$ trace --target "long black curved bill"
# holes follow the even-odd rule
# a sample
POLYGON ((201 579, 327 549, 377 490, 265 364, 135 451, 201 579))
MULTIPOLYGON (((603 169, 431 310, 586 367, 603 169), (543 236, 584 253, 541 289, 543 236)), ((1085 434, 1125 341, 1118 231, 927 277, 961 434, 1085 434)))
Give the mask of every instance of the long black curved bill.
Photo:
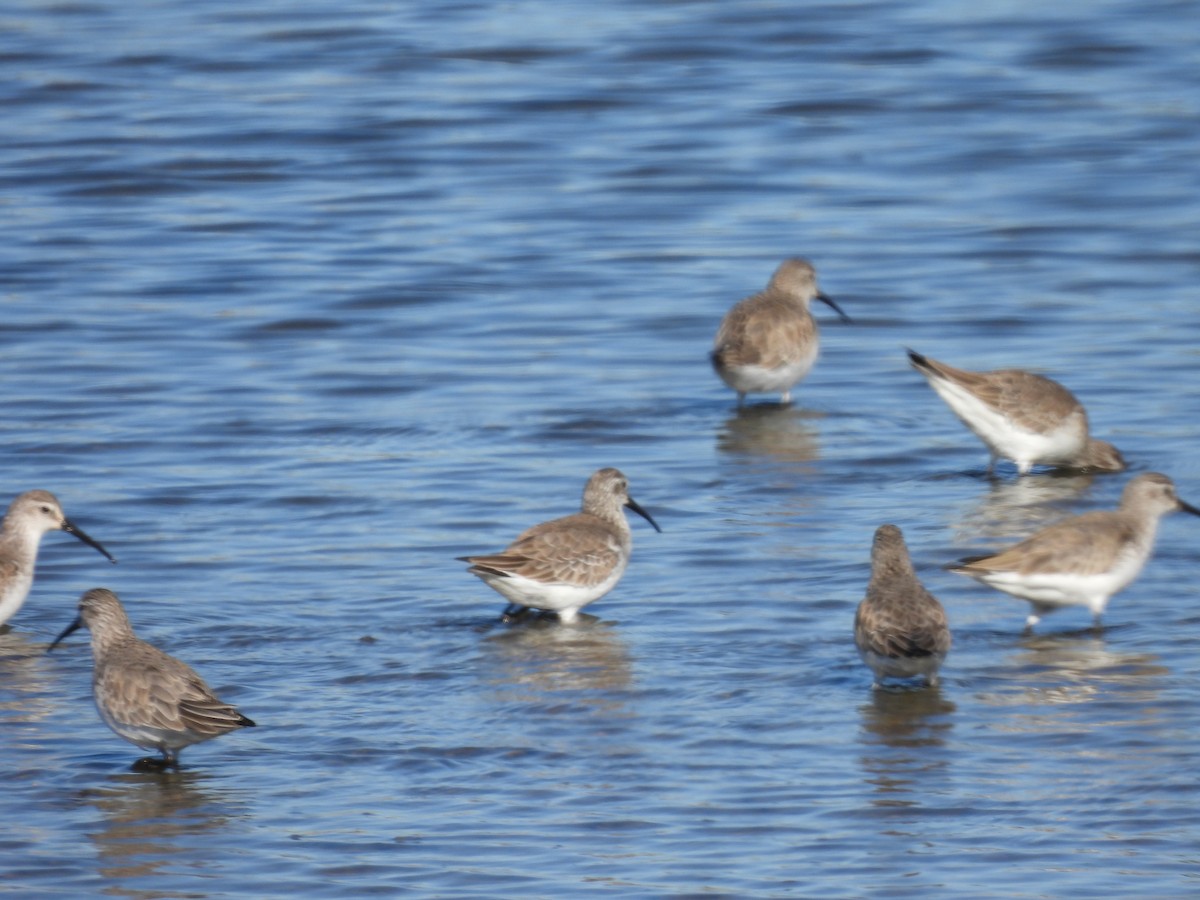
POLYGON ((818 292, 815 297, 829 306, 837 312, 844 323, 852 324, 852 320, 834 301, 830 296, 822 292, 818 292))
POLYGON ((662 530, 648 512, 638 504, 631 498, 627 498, 626 506, 634 511, 645 519, 654 527, 657 532, 662 533, 662 530))
POLYGON ((69 624, 48 647, 46 651, 48 653, 63 640, 82 626, 83 622, 81 617, 77 616, 74 621, 69 624))
POLYGON ((1196 516, 1200 516, 1200 509, 1179 499, 1180 510, 1196 516))
POLYGON ((62 526, 62 530, 71 534, 83 542, 95 548, 108 559, 114 565, 117 561, 100 543, 92 538, 68 520, 64 520, 62 526))

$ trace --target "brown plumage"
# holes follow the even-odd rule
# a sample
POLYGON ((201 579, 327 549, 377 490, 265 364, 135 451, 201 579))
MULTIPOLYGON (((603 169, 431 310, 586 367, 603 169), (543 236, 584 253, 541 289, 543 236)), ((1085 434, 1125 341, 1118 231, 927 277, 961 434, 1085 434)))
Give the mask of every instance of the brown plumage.
POLYGON ((252 727, 257 724, 217 697, 198 674, 186 664, 136 637, 117 595, 99 587, 84 593, 79 604, 79 616, 55 639, 49 650, 82 625, 89 629, 94 660, 93 693, 97 708, 107 725, 122 738, 142 748, 160 750, 163 760, 140 760, 165 766, 178 766, 178 750, 242 727, 252 727))
POLYGON ((739 302, 726 314, 715 337, 711 360, 715 370, 725 383, 737 392, 739 406, 747 393, 780 392, 782 404, 790 402, 790 389, 807 374, 817 358, 819 343, 818 329, 809 309, 812 299, 818 299, 832 307, 846 321, 850 321, 833 300, 818 289, 815 271, 810 263, 801 259, 787 259, 777 268, 766 289, 739 302))
POLYGON ((627 478, 616 468, 603 468, 593 474, 584 489, 581 512, 536 525, 524 531, 502 553, 458 558, 471 564, 469 571, 510 601, 505 617, 527 608, 557 611, 562 622, 574 621, 580 608, 603 596, 618 583, 630 556, 632 539, 624 508, 632 509, 661 531, 651 516, 629 496, 627 478))
POLYGON ((590 585, 602 580, 618 565, 621 554, 620 541, 613 541, 614 530, 591 515, 578 513, 533 526, 521 533, 515 541, 502 553, 459 558, 472 564, 471 572, 478 575, 485 573, 500 576, 518 575, 543 582, 559 581, 571 585, 590 585))
POLYGON ((1151 555, 1160 517, 1178 510, 1200 516, 1200 510, 1178 499, 1172 480, 1159 473, 1143 473, 1126 484, 1118 510, 1095 511, 1072 517, 1043 529, 1010 548, 993 555, 969 557, 947 568, 952 572, 972 578, 1030 602, 1032 610, 1025 623, 1029 629, 1047 613, 1066 606, 1085 606, 1091 611, 1097 626, 1110 598, 1134 580, 1151 555))
POLYGON ((916 576, 900 528, 887 523, 879 527, 875 533, 871 557, 872 571, 866 594, 858 607, 855 618, 855 642, 863 661, 874 671, 876 688, 887 678, 906 678, 923 675, 929 685, 937 684, 939 668, 951 646, 951 636, 945 611, 937 599, 927 591, 916 576))
POLYGON ((1015 545, 993 555, 983 555, 965 558, 949 571, 977 577, 986 573, 1009 572, 1024 576, 1061 569, 1065 561, 1070 560, 1072 573, 1081 576, 1101 574, 1111 567, 1113 559, 1139 538, 1137 524, 1108 510, 1085 513, 1048 526, 1015 545))
POLYGON ((924 377, 960 420, 985 443, 991 453, 990 472, 998 458, 1012 459, 1021 474, 1027 474, 1036 463, 1082 470, 1114 472, 1125 469, 1125 461, 1113 445, 1090 437, 1086 410, 1073 394, 1059 383, 1037 374, 1015 369, 975 372, 959 369, 908 349, 910 362, 924 377))

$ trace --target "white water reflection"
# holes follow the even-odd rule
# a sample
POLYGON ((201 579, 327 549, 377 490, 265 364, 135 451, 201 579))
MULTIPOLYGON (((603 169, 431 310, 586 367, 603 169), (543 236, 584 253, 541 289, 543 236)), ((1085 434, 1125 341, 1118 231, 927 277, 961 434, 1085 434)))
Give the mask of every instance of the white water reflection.
POLYGON ((859 708, 861 720, 859 761, 865 781, 873 787, 872 805, 891 807, 921 806, 923 796, 944 782, 951 764, 951 756, 943 751, 953 732, 956 704, 943 695, 940 685, 918 689, 872 690, 870 702, 859 708))
POLYGON ((717 436, 717 449, 732 456, 767 457, 790 463, 811 463, 820 459, 819 433, 813 423, 820 417, 791 406, 781 407, 777 405, 762 404, 744 406, 728 418, 717 436))
MULTIPOLYGON (((8 725, 29 724, 46 718, 63 704, 61 693, 62 683, 45 662, 45 642, 32 640, 29 635, 1 626, 0 631, 0 721, 8 725)), ((10 731, 10 743, 15 737, 16 732, 10 731)))
POLYGON ((1170 673, 1157 654, 1114 650, 1106 640, 1090 629, 1084 632, 1023 635, 1003 664, 1004 682, 997 690, 981 692, 980 699, 989 705, 1000 706, 1031 707, 1030 715, 1011 724, 1022 721, 1033 731, 1060 727, 1061 723, 1041 707, 1086 704, 1103 700, 1116 700, 1129 706, 1129 714, 1140 719, 1139 706, 1156 703, 1170 673))
POLYGON ((1091 495, 1097 476, 1090 474, 1076 474, 1039 473, 1008 479, 990 479, 986 491, 962 516, 955 526, 953 534, 956 543, 965 546, 993 543, 998 544, 1022 539, 1040 529, 1079 512, 1078 503, 1091 495))
POLYGON ((171 895, 200 897, 219 892, 211 880, 212 859, 208 859, 204 849, 209 838, 219 838, 224 845, 230 842, 229 830, 238 831, 237 821, 246 811, 230 792, 219 789, 212 777, 203 772, 183 770, 170 772, 132 773, 110 776, 100 786, 81 792, 80 799, 94 807, 100 816, 100 826, 88 832, 99 859, 98 872, 105 880, 105 894, 135 898, 161 897, 161 879, 168 878, 175 887, 171 895))
POLYGON ((491 635, 481 643, 482 668, 500 703, 540 703, 569 701, 586 707, 619 708, 623 703, 621 696, 634 682, 629 652, 617 628, 585 612, 573 625, 562 625, 552 614, 509 626, 491 635))

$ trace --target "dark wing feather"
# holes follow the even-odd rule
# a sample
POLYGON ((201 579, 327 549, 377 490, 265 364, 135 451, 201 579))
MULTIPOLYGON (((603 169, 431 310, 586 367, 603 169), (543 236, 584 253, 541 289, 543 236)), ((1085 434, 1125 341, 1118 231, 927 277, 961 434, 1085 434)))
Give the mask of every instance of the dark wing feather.
POLYGON ((945 654, 951 646, 951 637, 944 608, 923 586, 916 584, 900 596, 871 591, 858 608, 855 621, 856 641, 861 648, 883 656, 895 658, 910 658, 945 654))

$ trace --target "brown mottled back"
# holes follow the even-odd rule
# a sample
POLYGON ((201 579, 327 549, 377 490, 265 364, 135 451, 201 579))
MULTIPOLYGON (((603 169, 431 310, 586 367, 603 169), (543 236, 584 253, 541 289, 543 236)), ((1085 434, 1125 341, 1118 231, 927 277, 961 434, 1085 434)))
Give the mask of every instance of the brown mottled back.
POLYGON ((714 363, 721 366, 759 365, 769 368, 776 368, 801 358, 808 352, 807 346, 817 335, 818 329, 809 311, 810 302, 818 293, 815 271, 807 261, 790 258, 780 265, 764 290, 738 302, 724 317, 714 341, 714 363))
POLYGON ((924 374, 946 379, 960 384, 985 403, 1027 429, 1040 431, 1049 429, 1077 410, 1082 417, 1085 430, 1087 426, 1086 412, 1075 396, 1059 383, 1040 375, 1018 369, 1003 369, 986 372, 973 372, 957 368, 929 357, 912 354, 921 360, 914 359, 914 366, 924 374))
POLYGON ((855 638, 860 651, 894 659, 929 657, 944 657, 951 645, 951 636, 945 611, 935 597, 925 589, 916 576, 900 529, 894 525, 882 525, 876 531, 872 552, 872 572, 865 597, 857 609, 855 621, 855 638))

